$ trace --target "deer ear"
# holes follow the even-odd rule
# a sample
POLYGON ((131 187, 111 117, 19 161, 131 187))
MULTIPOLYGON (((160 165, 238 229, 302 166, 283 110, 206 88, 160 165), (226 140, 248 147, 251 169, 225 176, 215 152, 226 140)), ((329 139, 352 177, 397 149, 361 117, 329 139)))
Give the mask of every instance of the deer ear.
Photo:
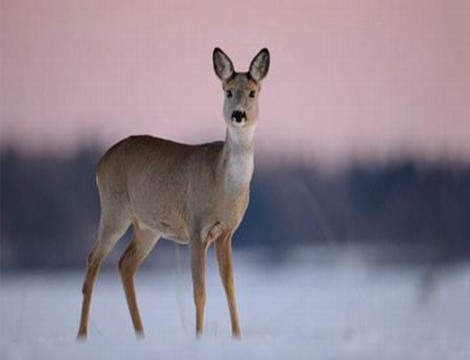
POLYGON ((219 48, 215 48, 213 52, 213 64, 216 75, 222 80, 225 80, 231 77, 234 72, 233 64, 229 57, 219 48))
POLYGON ((249 72, 252 77, 256 80, 259 81, 265 78, 268 72, 270 63, 270 56, 269 52, 267 48, 264 48, 255 56, 250 65, 249 72))

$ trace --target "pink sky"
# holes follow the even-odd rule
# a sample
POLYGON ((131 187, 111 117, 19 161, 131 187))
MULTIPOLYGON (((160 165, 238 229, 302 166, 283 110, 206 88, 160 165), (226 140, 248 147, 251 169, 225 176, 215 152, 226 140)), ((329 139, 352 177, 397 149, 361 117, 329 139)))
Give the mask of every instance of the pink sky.
POLYGON ((14 143, 26 149, 70 150, 85 142, 100 142, 104 147, 129 134, 148 133, 185 142, 203 142, 224 138, 221 87, 212 69, 211 54, 214 46, 220 46, 229 54, 239 70, 244 70, 260 48, 268 46, 272 56, 270 73, 265 81, 260 100, 261 112, 257 141, 260 150, 271 154, 302 153, 324 159, 334 159, 346 156, 386 156, 400 152, 409 152, 431 157, 453 156, 470 158, 470 1, 270 1, 266 0, 226 2, 214 0, 198 1, 100 0, 2 0, 0 14, 1 57, 0 138, 1 143, 14 143))

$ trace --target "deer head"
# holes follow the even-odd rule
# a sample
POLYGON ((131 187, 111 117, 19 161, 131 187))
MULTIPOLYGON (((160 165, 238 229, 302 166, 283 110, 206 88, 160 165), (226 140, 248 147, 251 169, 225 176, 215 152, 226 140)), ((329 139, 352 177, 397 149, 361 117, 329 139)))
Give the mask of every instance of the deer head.
POLYGON ((258 95, 261 88, 261 82, 267 75, 269 69, 270 57, 268 49, 264 48, 254 57, 250 65, 248 72, 236 72, 232 62, 228 56, 220 48, 215 48, 213 52, 213 61, 214 69, 216 74, 222 82, 223 89, 225 94, 223 112, 225 121, 228 127, 243 128, 250 127, 254 125, 258 116, 258 95))

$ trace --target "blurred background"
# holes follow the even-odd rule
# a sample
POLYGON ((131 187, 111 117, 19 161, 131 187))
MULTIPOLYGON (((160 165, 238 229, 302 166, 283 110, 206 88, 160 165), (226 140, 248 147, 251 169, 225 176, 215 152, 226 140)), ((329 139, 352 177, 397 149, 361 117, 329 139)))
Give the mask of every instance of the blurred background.
MULTIPOLYGON (((233 242, 244 282, 258 276, 245 269, 252 265, 262 272, 282 267, 287 279, 301 263, 303 274, 330 268, 323 279, 335 280, 337 265, 349 274, 359 270, 345 259, 357 258, 375 271, 413 271, 404 283, 416 285, 417 293, 429 295, 443 272, 467 267, 470 253, 470 3, 466 1, 316 1, 204 1, 29 0, 2 0, 0 10, 1 75, 0 80, 1 239, 0 262, 3 285, 12 294, 23 294, 30 285, 12 279, 33 274, 80 274, 73 278, 74 315, 79 311, 81 272, 97 231, 99 204, 95 180, 96 163, 109 145, 131 134, 150 134, 192 144, 224 139, 225 130, 222 115, 223 92, 210 62, 213 48, 219 45, 232 59, 237 70, 245 72, 253 56, 264 46, 271 51, 271 68, 260 95, 260 119, 256 137, 256 160, 250 206, 233 242)), ((143 267, 187 271, 187 260, 172 243, 161 241, 143 267)), ((455 294, 462 302, 470 293, 470 271, 465 270, 455 294)), ((104 265, 115 271, 117 258, 127 242, 123 240, 104 265)), ((348 322, 341 330, 347 340, 359 330, 348 322)), ((455 329, 453 321, 446 323, 452 333, 470 334, 468 327, 455 329)), ((367 295, 377 279, 360 283, 367 295)), ((445 319, 450 304, 437 301, 445 319)), ((14 324, 17 315, 8 318, 5 305, 2 312, 5 319, 14 324)), ((350 301, 336 305, 354 312, 350 301)), ((323 291, 312 284, 312 295, 323 291)), ((11 294, 9 305, 18 298, 11 294)), ((123 306, 119 314, 128 317, 123 306)), ((256 325, 247 331, 256 334, 256 325)), ((413 297, 405 290, 403 298, 413 297)))

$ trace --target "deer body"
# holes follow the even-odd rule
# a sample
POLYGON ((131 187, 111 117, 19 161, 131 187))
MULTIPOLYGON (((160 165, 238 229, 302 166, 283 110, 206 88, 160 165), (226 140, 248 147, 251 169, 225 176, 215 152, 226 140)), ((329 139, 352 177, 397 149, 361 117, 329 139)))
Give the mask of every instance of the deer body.
POLYGON ((97 180, 103 204, 110 203, 126 212, 128 220, 165 238, 188 245, 191 235, 198 235, 204 239, 213 227, 222 230, 234 230, 239 224, 248 204, 249 186, 253 170, 253 148, 241 149, 229 140, 200 145, 189 145, 176 143, 149 136, 131 136, 117 144, 108 151, 100 162, 98 168, 97 180), (203 233, 193 234, 199 230, 203 233))
POLYGON ((253 173, 254 136, 257 114, 257 98, 253 94, 260 90, 260 81, 267 73, 269 66, 269 54, 265 48, 253 59, 249 73, 236 73, 230 60, 220 49, 214 49, 214 70, 222 81, 225 93, 224 114, 227 129, 225 142, 216 142, 198 145, 187 145, 149 136, 131 136, 119 142, 108 150, 98 164, 97 177, 101 207, 100 226, 96 242, 88 258, 86 278, 83 287, 83 301, 79 337, 86 337, 92 290, 102 261, 132 223, 134 230, 133 238, 119 261, 119 267, 129 309, 136 333, 142 336, 143 328, 138 308, 134 284, 134 276, 143 261, 161 237, 189 245, 191 249, 191 266, 196 314, 196 331, 199 335, 203 331, 205 298, 205 268, 207 248, 211 243, 215 242, 217 260, 230 311, 233 336, 240 336, 240 330, 235 300, 231 246, 232 235, 239 225, 248 206, 250 181, 253 173))

